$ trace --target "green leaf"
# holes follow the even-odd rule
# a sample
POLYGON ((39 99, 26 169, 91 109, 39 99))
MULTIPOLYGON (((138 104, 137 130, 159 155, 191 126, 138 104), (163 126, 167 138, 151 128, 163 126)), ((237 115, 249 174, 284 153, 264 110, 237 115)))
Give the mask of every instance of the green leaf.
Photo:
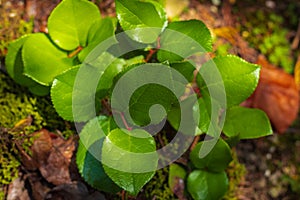
POLYGON ((118 77, 117 83, 114 87, 114 92, 116 95, 111 100, 113 109, 121 113, 124 113, 125 118, 129 124, 136 124, 140 125, 157 124, 161 122, 166 117, 172 106, 178 104, 178 100, 184 93, 187 82, 182 75, 181 75, 175 70, 166 65, 151 63, 147 63, 145 64, 127 67, 118 77))
POLYGON ((213 173, 200 170, 195 170, 188 176, 187 183, 187 187, 189 192, 193 198, 195 200, 218 200, 222 198, 224 196, 228 189, 228 179, 226 174, 224 171, 219 173, 213 173))
POLYGON ((177 186, 180 179, 183 181, 184 181, 187 173, 186 170, 179 165, 177 164, 171 164, 169 167, 169 171, 168 184, 171 190, 174 191, 175 188, 176 190, 176 186, 177 186))
POLYGON ((66 120, 74 121, 73 120, 72 103, 73 87, 76 75, 79 69, 79 66, 77 66, 57 76, 53 82, 53 84, 51 88, 51 99, 54 106, 57 112, 60 116, 66 120))
MULTIPOLYGON (((223 86, 224 84, 226 94, 227 102, 227 107, 230 107, 234 105, 238 105, 249 97, 254 91, 258 83, 260 70, 260 67, 257 65, 249 63, 236 56, 230 55, 222 56, 216 57, 212 60, 205 63, 203 65, 200 69, 200 75, 197 76, 197 82, 201 92, 202 96, 210 97, 209 89, 216 91, 221 90, 218 92, 214 92, 221 95, 223 86), (222 80, 215 80, 215 76, 212 72, 216 67, 222 78, 222 80), (209 84, 206 84, 205 81, 209 81, 209 84)), ((214 99, 218 101, 218 94, 214 97, 214 99)))
POLYGON ((98 95, 99 98, 103 98, 107 93, 108 90, 112 87, 114 78, 121 72, 126 64, 126 61, 123 59, 116 59, 115 57, 108 53, 104 53, 94 62, 94 66, 106 65, 108 66, 105 70, 101 77, 100 81, 99 81, 97 89, 98 95))
POLYGON ((161 62, 168 60, 170 62, 181 61, 186 58, 198 52, 208 52, 212 51, 212 39, 210 33, 208 29, 204 23, 198 20, 190 20, 188 21, 178 21, 170 23, 162 34, 160 39, 160 43, 161 49, 158 51, 157 56, 158 60, 161 62))
POLYGON ((194 71, 196 70, 193 64, 187 61, 183 61, 185 62, 178 62, 170 63, 170 66, 175 69, 179 72, 186 78, 188 82, 192 82, 194 78, 194 71))
POLYGON ((207 133, 209 128, 210 122, 210 113, 205 102, 203 98, 199 98, 198 101, 198 111, 196 106, 195 104, 195 109, 196 113, 200 113, 200 117, 198 127, 200 131, 200 134, 205 133, 207 133))
POLYGON ((111 18, 105 18, 103 19, 99 19, 92 24, 89 30, 87 40, 87 45, 78 55, 80 61, 83 62, 86 56, 99 44, 103 41, 110 37, 114 36, 115 28, 114 20, 111 18))
POLYGON ((68 69, 72 67, 73 63, 73 59, 67 57, 67 53, 62 51, 55 46, 54 45, 45 34, 41 33, 36 33, 27 38, 23 46, 22 52, 22 56, 24 64, 24 74, 29 77, 41 84, 47 86, 51 85, 54 78, 59 74, 68 69))
POLYGON ((227 110, 225 123, 223 129, 224 134, 229 137, 234 137, 236 136, 240 138, 238 139, 252 139, 267 136, 272 134, 272 128, 270 124, 270 122, 267 116, 262 110, 240 107, 236 106, 231 108, 227 110))
POLYGON ((48 95, 49 93, 50 88, 45 86, 41 85, 30 78, 24 75, 24 66, 22 58, 22 49, 23 45, 27 39, 31 35, 26 35, 10 43, 8 49, 8 53, 5 58, 6 68, 8 73, 12 78, 16 82, 21 85, 28 87, 29 87, 30 92, 34 93, 33 94, 41 96, 48 95))
POLYGON ((131 194, 136 195, 147 182, 154 176, 155 172, 158 162, 158 157, 156 151, 155 141, 150 134, 143 130, 134 130, 130 131, 118 129, 113 129, 115 130, 111 131, 104 141, 102 151, 102 156, 103 166, 106 173, 115 183, 131 194))
POLYGON ((5 58, 5 62, 7 71, 11 78, 19 84, 25 86, 29 86, 37 84, 31 79, 23 74, 23 69, 24 67, 22 59, 22 54, 21 52, 23 45, 30 35, 26 35, 10 43, 8 47, 8 52, 5 58))
POLYGON ((228 145, 224 140, 220 139, 219 139, 213 148, 204 158, 200 158, 199 155, 200 150, 203 145, 203 143, 208 141, 204 141, 197 144, 190 154, 190 158, 194 166, 199 169, 203 169, 207 170, 211 172, 221 172, 226 169, 229 163, 231 162, 232 158, 230 147, 228 145))
POLYGON ((167 23, 167 17, 165 12, 163 8, 159 3, 149 0, 143 0, 145 1, 137 0, 130 0, 132 1, 124 0, 116 0, 116 11, 118 19, 123 30, 128 31, 127 33, 131 39, 143 43, 151 43, 155 42, 162 30, 166 27, 167 23))
POLYGON ((34 85, 29 87, 29 91, 34 94, 38 96, 45 96, 49 94, 50 92, 50 87, 48 86, 44 86, 37 83, 34 85))
MULTIPOLYGON (((51 99, 56 110, 60 116, 66 120, 75 121, 73 120, 80 121, 86 121, 94 117, 96 115, 90 111, 90 107, 92 106, 96 107, 96 110, 99 110, 100 104, 100 99, 96 100, 92 99, 91 94, 93 89, 93 85, 88 86, 93 83, 86 80, 91 80, 87 75, 84 81, 86 87, 82 86, 82 88, 78 87, 74 87, 74 83, 79 70, 80 66, 77 66, 65 72, 56 77, 53 83, 51 90, 51 99), (75 111, 73 105, 73 98, 76 98, 77 106, 75 111), (74 119, 74 112, 76 112, 76 119, 74 119)), ((91 68, 95 72, 91 72, 96 74, 99 72, 91 68)), ((94 86, 96 93, 96 86, 94 86)))
POLYGON ((121 190, 107 175, 104 171, 101 161, 101 154, 103 141, 105 137, 112 129, 116 128, 114 124, 111 123, 111 119, 104 116, 100 116, 91 120, 85 125, 80 134, 80 139, 78 148, 76 156, 76 162, 80 173, 86 182, 90 184, 93 187, 99 190, 112 193, 115 193, 121 190), (101 128, 103 132, 99 131, 101 128))
MULTIPOLYGON (((171 110, 168 113, 168 114, 167 118, 172 127, 176 130, 179 130, 179 128, 181 124, 181 120, 190 121, 190 122, 192 121, 196 122, 197 118, 194 116, 193 109, 194 103, 195 105, 196 97, 192 95, 186 98, 187 99, 182 100, 180 105, 177 104, 172 106, 171 110), (186 113, 184 115, 180 113, 183 111, 186 113)), ((191 126, 190 128, 192 128, 191 126)))
POLYGON ((67 50, 73 50, 80 46, 82 47, 86 46, 88 34, 88 32, 94 21, 100 18, 100 14, 99 10, 96 5, 88 1, 84 0, 64 0, 54 9, 48 19, 48 28, 51 39, 61 48, 67 50))
POLYGON ((112 83, 111 79, 112 79, 111 75, 117 71, 120 71, 120 62, 122 65, 123 61, 116 58, 112 56, 108 53, 105 52, 100 55, 93 56, 89 63, 83 63, 79 66, 73 68, 63 73, 56 77, 53 83, 51 90, 51 95, 52 101, 56 110, 61 117, 68 120, 79 122, 86 121, 96 116, 96 112, 99 112, 100 107, 101 103, 101 98, 103 98, 103 93, 97 93, 97 88, 103 89, 109 87, 112 83), (105 82, 101 81, 104 76, 105 82))

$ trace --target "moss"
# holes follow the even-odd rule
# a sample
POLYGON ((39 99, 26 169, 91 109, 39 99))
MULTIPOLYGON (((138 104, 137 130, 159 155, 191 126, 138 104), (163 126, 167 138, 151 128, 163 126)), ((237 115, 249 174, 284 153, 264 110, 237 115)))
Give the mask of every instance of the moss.
POLYGON ((0 14, 1 12, 0 19, 0 58, 5 56, 7 51, 8 44, 12 41, 21 36, 27 34, 32 33, 33 29, 33 20, 28 21, 28 22, 22 19, 23 13, 22 5, 14 4, 11 3, 11 1, 5 0, 1 0, 0 3, 0 14))
POLYGON ((34 138, 30 135, 35 131, 39 130, 42 128, 46 128, 51 131, 60 130, 66 136, 72 135, 71 125, 68 124, 57 115, 52 105, 49 97, 38 97, 31 94, 24 88, 18 85, 10 78, 4 74, 0 74, 0 185, 9 184, 14 178, 18 176, 18 168, 20 164, 20 155, 19 150, 21 149, 30 154, 30 146, 32 145, 34 138))
POLYGON ((176 199, 173 193, 169 187, 168 184, 168 178, 169 170, 168 166, 157 171, 155 175, 148 184, 145 187, 144 186, 146 199, 166 200, 171 199, 176 199))
POLYGON ((27 131, 32 132, 38 130, 42 128, 46 128, 51 131, 59 130, 66 133, 69 135, 71 134, 66 132, 73 128, 71 124, 67 123, 61 118, 57 114, 52 104, 49 96, 43 97, 39 97, 32 94, 25 88, 18 85, 10 78, 4 74, 0 74, 0 127, 13 128, 13 126, 19 122, 23 119, 25 119, 29 116, 31 116, 33 120, 31 125, 26 127, 27 131))
MULTIPOLYGON (((153 178, 145 185, 144 190, 145 199, 152 199, 161 200, 176 199, 173 193, 169 187, 168 182, 169 171, 169 167, 168 166, 158 170, 157 170, 153 178)), ((156 139, 157 149, 159 149, 169 143, 167 136, 168 132, 164 131, 160 133, 158 133, 156 139)))
POLYGON ((281 16, 271 12, 259 10, 254 13, 246 13, 245 15, 246 23, 240 27, 243 37, 249 42, 251 46, 257 49, 268 58, 269 61, 274 65, 282 67, 286 72, 291 73, 293 69, 294 62, 292 56, 291 45, 287 37, 288 33, 288 29, 284 28, 284 18, 281 16))
POLYGON ((229 165, 226 171, 229 179, 229 188, 226 194, 223 198, 225 200, 236 200, 238 199, 237 196, 239 185, 242 181, 243 180, 246 173, 246 169, 244 165, 240 163, 239 163, 237 155, 235 150, 233 148, 232 152, 233 156, 233 160, 232 161, 229 165))

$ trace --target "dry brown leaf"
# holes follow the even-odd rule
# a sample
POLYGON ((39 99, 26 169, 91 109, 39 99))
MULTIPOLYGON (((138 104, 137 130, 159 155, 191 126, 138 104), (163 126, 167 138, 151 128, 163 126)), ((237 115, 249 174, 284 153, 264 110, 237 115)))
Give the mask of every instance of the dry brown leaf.
POLYGON ((299 93, 293 77, 282 70, 275 67, 268 62, 263 56, 259 56, 257 63, 262 66, 259 84, 254 93, 247 102, 248 106, 258 108, 264 110, 267 114, 274 127, 279 133, 283 133, 292 123, 296 118, 298 113, 299 107, 299 93))
POLYGON ((52 141, 49 133, 50 132, 45 129, 43 129, 39 131, 34 133, 33 136, 35 139, 32 148, 33 159, 38 163, 38 167, 42 164, 46 162, 47 162, 47 158, 49 157, 52 147, 52 141))
POLYGON ((32 155, 33 160, 37 163, 39 169, 43 177, 49 182, 55 185, 65 184, 66 183, 70 183, 71 181, 70 173, 69 169, 74 150, 75 150, 75 143, 73 138, 66 140, 44 129, 34 134, 36 138, 32 147, 33 157, 32 155))
POLYGON ((74 149, 75 151, 75 146, 74 142, 72 138, 66 141, 60 137, 56 137, 58 138, 52 140, 53 144, 50 154, 47 160, 48 161, 41 165, 39 169, 44 178, 49 182, 55 185, 65 184, 66 183, 70 183, 71 179, 69 169, 69 168, 74 149))

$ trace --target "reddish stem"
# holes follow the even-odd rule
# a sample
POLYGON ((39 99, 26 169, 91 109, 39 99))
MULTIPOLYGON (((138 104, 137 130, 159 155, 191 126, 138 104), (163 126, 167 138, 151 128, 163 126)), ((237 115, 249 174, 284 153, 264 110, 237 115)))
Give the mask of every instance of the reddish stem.
POLYGON ((68 58, 71 58, 77 55, 83 48, 84 47, 79 46, 79 47, 68 55, 68 58))
POLYGON ((132 127, 129 126, 124 116, 124 113, 123 112, 113 111, 111 112, 116 113, 120 115, 123 123, 124 124, 126 129, 130 131, 132 130, 132 127))
POLYGON ((151 49, 150 48, 149 53, 146 58, 145 61, 145 62, 149 62, 149 61, 152 57, 157 51, 157 49, 151 49))

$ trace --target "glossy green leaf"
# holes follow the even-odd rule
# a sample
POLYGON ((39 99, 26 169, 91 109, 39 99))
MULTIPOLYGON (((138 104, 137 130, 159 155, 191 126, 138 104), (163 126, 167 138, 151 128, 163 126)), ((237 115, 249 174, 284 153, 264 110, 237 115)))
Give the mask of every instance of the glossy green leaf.
POLYGON ((24 64, 24 74, 41 84, 47 86, 51 85, 55 77, 73 66, 73 59, 67 57, 67 53, 59 49, 55 46, 53 44, 45 34, 41 33, 36 33, 27 38, 23 46, 22 52, 22 56, 24 64))
MULTIPOLYGON (((222 93, 222 85, 224 85, 226 93, 227 103, 227 107, 230 107, 234 105, 238 105, 249 97, 254 91, 258 83, 260 70, 260 67, 257 65, 249 63, 238 57, 231 55, 226 56, 222 56, 216 57, 214 59, 207 62, 200 68, 200 73, 204 78, 198 75, 197 80, 198 85, 203 96, 209 97, 210 96, 208 88, 215 91, 221 90, 214 93, 222 93), (215 65, 223 80, 215 80, 215 76, 211 71, 215 69, 215 65), (209 81, 209 85, 206 84, 204 80, 209 81)), ((213 98, 218 101, 218 96, 213 98)))
POLYGON ((125 31, 132 30, 131 32, 127 32, 130 38, 136 41, 143 43, 151 43, 155 42, 161 32, 167 24, 167 19, 166 14, 163 8, 159 3, 149 0, 130 0, 132 1, 124 0, 116 0, 116 10, 117 16, 121 26, 125 31), (150 28, 148 29, 142 29, 144 28, 150 28))
POLYGON ((183 183, 185 179, 187 173, 185 169, 180 166, 181 165, 175 164, 174 163, 169 166, 169 172, 168 183, 171 190, 174 191, 174 190, 179 183, 180 179, 183 183))
POLYGON ((94 21, 100 18, 100 14, 99 10, 96 5, 88 1, 84 0, 64 0, 54 9, 48 19, 48 29, 52 40, 61 48, 67 50, 73 50, 80 46, 85 47, 87 42, 88 32, 90 28, 94 21))
POLYGON ((187 187, 189 192, 193 198, 195 200, 218 200, 222 198, 224 196, 228 189, 228 179, 226 174, 224 171, 219 173, 213 173, 205 171, 199 170, 195 170, 188 176, 187 183, 187 187))
POLYGON ((270 124, 270 122, 267 116, 262 110, 240 107, 236 106, 231 108, 227 110, 225 123, 223 129, 224 134, 229 137, 239 137, 239 139, 252 139, 267 136, 272 134, 272 128, 270 124))
POLYGON ((73 87, 76 75, 79 69, 79 66, 71 69, 67 71, 56 77, 51 88, 51 99, 54 106, 57 112, 60 116, 66 120, 68 120, 73 121, 72 102, 73 87))
POLYGON ((109 132, 111 130, 115 128, 115 125, 111 124, 111 119, 104 116, 100 116, 91 120, 85 125, 80 134, 80 139, 78 148, 76 156, 76 162, 80 173, 86 182, 90 184, 93 187, 99 190, 112 193, 115 193, 121 190, 105 173, 101 162, 101 154, 103 141, 105 137, 109 132), (99 131, 100 128, 103 132, 99 131))
POLYGON ((134 130, 130 131, 118 129, 113 129, 106 138, 103 144, 102 152, 103 166, 106 173, 115 183, 131 194, 136 195, 147 182, 154 176, 158 161, 158 157, 155 151, 156 150, 155 141, 150 134, 143 130, 134 130), (137 153, 141 156, 136 156, 137 153), (152 153, 151 155, 146 153, 152 153))
POLYGON ((200 150, 203 145, 204 141, 197 144, 190 154, 190 158, 194 166, 199 169, 205 169, 211 172, 221 172, 225 170, 230 162, 231 162, 232 158, 230 147, 228 145, 224 140, 220 139, 218 141, 213 148, 204 158, 200 158, 199 155, 200 150))
MULTIPOLYGON (((86 87, 80 88, 74 88, 74 83, 80 66, 77 66, 63 73, 56 77, 54 81, 51 90, 51 99, 56 110, 60 116, 66 120, 74 121, 74 113, 73 100, 75 93, 77 100, 77 104, 80 104, 80 110, 77 106, 76 115, 76 121, 86 121, 94 117, 95 113, 91 112, 90 107, 91 105, 96 107, 96 110, 99 110, 100 104, 100 100, 98 99, 89 102, 91 95, 92 85, 88 85, 93 83, 87 80, 90 80, 87 75, 86 80, 82 80, 86 85, 86 87)), ((98 73, 95 69, 93 73, 98 73)))
POLYGON ((87 40, 87 45, 78 55, 80 61, 83 62, 83 61, 88 54, 99 44, 103 41, 110 37, 112 37, 114 36, 115 28, 114 20, 111 18, 105 18, 103 19, 99 19, 92 24, 89 30, 87 40))
POLYGON ((22 37, 10 43, 8 48, 8 52, 5 58, 6 69, 11 78, 13 78, 17 83, 22 85, 27 86, 35 85, 35 81, 34 81, 28 77, 23 74, 23 69, 24 67, 22 59, 22 48, 25 41, 31 36, 29 35, 26 36, 22 37))
POLYGON ((212 39, 210 33, 208 29, 204 23, 198 20, 190 20, 188 21, 178 21, 170 23, 162 34, 160 40, 161 51, 159 49, 157 56, 159 61, 162 62, 167 60, 170 62, 180 61, 198 52, 210 52, 212 49, 212 39))

